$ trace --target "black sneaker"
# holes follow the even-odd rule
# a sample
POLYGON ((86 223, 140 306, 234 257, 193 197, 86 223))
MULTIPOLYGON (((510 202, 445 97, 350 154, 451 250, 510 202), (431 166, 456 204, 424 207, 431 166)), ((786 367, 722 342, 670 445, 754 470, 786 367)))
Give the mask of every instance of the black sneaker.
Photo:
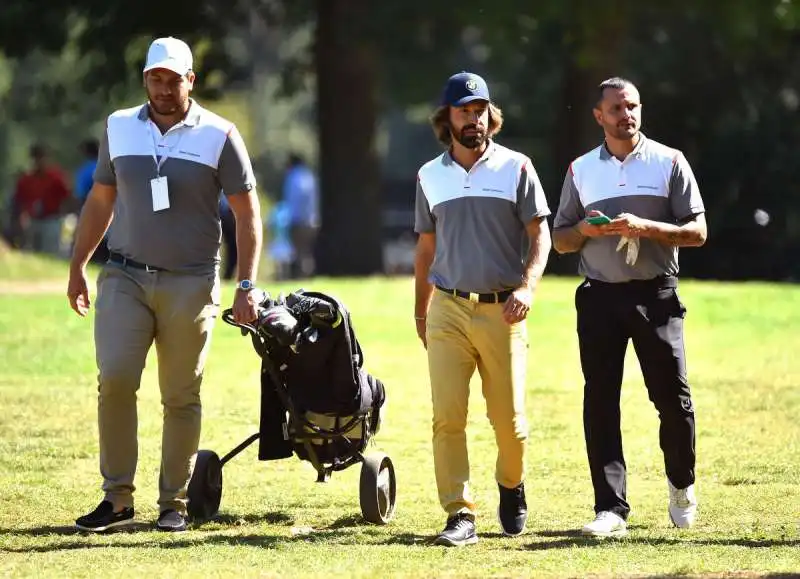
POLYGON ((527 507, 524 489, 524 484, 520 483, 517 487, 510 489, 498 484, 499 494, 498 519, 504 534, 508 536, 516 536, 522 534, 525 528, 527 517, 527 507))
POLYGON ((162 512, 159 516, 156 526, 159 531, 176 532, 185 531, 187 528, 187 524, 186 517, 174 510, 170 509, 162 512))
POLYGON ((119 512, 115 513, 113 509, 113 505, 110 501, 104 500, 91 512, 77 519, 75 524, 78 529, 91 532, 102 532, 114 528, 129 525, 134 522, 134 509, 131 507, 125 508, 119 512))
POLYGON ((448 546, 461 546, 474 544, 478 542, 478 537, 475 531, 474 516, 466 514, 458 514, 448 518, 445 528, 435 539, 434 544, 448 546))

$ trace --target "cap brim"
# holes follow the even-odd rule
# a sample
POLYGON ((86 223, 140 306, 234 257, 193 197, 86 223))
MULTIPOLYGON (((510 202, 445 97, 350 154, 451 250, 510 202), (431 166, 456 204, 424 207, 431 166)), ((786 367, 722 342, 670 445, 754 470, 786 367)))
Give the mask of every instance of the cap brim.
POLYGON ((144 68, 143 72, 147 72, 156 69, 163 69, 171 71, 181 76, 187 74, 191 69, 183 65, 172 59, 169 59, 151 64, 144 68))
POLYGON ((468 95, 451 103, 451 106, 460 106, 472 102, 477 101, 481 101, 488 102, 491 100, 483 96, 475 95, 468 95))

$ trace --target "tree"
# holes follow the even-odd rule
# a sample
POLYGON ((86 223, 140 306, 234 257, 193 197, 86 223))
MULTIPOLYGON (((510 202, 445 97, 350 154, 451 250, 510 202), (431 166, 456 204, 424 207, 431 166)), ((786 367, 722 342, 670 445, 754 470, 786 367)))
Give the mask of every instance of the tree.
POLYGON ((359 24, 376 9, 373 0, 317 0, 317 24, 315 54, 317 81, 317 112, 321 156, 320 161, 322 197, 322 226, 319 248, 320 273, 331 275, 344 274, 350 275, 371 274, 382 271, 382 251, 379 164, 375 148, 375 135, 378 117, 378 95, 376 89, 377 46, 368 35, 358 35, 359 24))

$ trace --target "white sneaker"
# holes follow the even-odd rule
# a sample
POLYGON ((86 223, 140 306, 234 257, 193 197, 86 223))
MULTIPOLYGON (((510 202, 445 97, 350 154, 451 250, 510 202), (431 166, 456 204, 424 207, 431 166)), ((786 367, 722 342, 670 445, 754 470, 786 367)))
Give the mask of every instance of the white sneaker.
POLYGON ((600 537, 615 537, 624 536, 627 532, 627 523, 618 515, 610 511, 602 511, 597 514, 596 518, 581 529, 581 535, 600 537))
POLYGON ((676 527, 683 528, 690 528, 694 523, 698 506, 693 484, 684 489, 678 489, 674 487, 672 483, 668 480, 669 494, 669 515, 672 522, 676 527))

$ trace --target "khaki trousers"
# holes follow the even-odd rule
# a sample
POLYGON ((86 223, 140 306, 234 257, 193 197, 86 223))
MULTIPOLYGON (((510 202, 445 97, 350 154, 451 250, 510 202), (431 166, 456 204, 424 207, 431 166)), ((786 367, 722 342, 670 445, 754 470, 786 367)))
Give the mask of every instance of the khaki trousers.
POLYGON ((155 341, 158 363, 158 372, 163 410, 162 454, 159 480, 159 510, 173 509, 186 513, 186 493, 199 443, 201 424, 200 389, 204 366, 210 346, 212 330, 219 307, 220 297, 219 279, 215 274, 203 276, 148 271, 107 264, 99 275, 95 322, 96 359, 99 371, 98 408, 100 463, 105 498, 119 507, 133 506, 134 479, 138 455, 137 426, 137 394, 148 351, 155 341))
POLYGON ((503 304, 483 304, 452 296, 435 289, 427 319, 427 349, 432 395, 433 417, 433 445, 435 473, 441 507, 451 516, 458 513, 476 514, 476 506, 469 489, 469 465, 466 432, 470 380, 477 366, 482 382, 482 391, 487 407, 487 415, 494 430, 498 450, 495 470, 496 482, 507 488, 517 487, 523 480, 525 468, 525 446, 528 430, 525 412, 525 384, 528 341, 526 321, 508 325, 502 317, 503 304))

